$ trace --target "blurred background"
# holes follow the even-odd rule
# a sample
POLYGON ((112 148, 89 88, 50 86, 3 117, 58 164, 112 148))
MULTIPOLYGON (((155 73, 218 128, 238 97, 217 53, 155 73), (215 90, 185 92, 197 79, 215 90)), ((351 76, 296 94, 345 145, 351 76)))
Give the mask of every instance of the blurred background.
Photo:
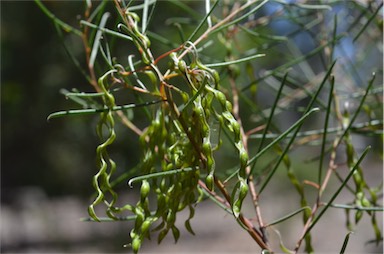
MULTIPOLYGON (((102 223, 80 222, 80 218, 87 217, 87 210, 93 190, 91 179, 96 171, 95 160, 95 149, 98 144, 98 139, 95 133, 96 116, 68 117, 47 121, 47 116, 52 112, 77 106, 65 99, 59 90, 76 88, 81 91, 91 92, 92 88, 70 60, 51 22, 32 1, 1 1, 1 183, 1 253, 122 253, 131 251, 121 246, 129 242, 130 222, 102 223)), ((176 246, 170 236, 159 247, 154 240, 143 245, 143 252, 152 253, 253 253, 259 248, 232 218, 209 202, 204 202, 198 205, 192 225, 197 235, 193 237, 184 230, 176 246)), ((375 19, 367 29, 368 36, 362 36, 355 44, 352 37, 345 37, 334 54, 342 60, 335 68, 338 74, 348 76, 345 82, 350 82, 356 89, 365 87, 372 72, 376 72, 375 88, 382 88, 382 24, 375 19), (353 65, 358 66, 358 70, 349 68, 353 65)), ((327 223, 316 228, 313 234, 320 236, 314 239, 314 248, 322 253, 338 251, 347 232, 344 212, 333 210, 323 218, 327 223)), ((350 25, 355 21, 360 29, 367 21, 364 11, 370 2, 372 10, 378 7, 381 1, 339 1, 329 13, 329 21, 337 13, 340 32, 349 32, 350 25)), ((382 163, 382 138, 357 135, 358 147, 362 149, 369 143, 375 148, 364 163, 367 181, 378 186, 383 180, 382 163)), ((274 204, 282 203, 286 209, 296 209, 299 201, 296 193, 289 187, 278 184, 265 195, 273 198, 263 201, 264 213, 269 220, 282 215, 274 204)), ((123 169, 131 167, 138 163, 140 151, 136 148, 137 143, 132 133, 120 131, 119 140, 115 146, 115 157, 123 169)), ((375 237, 366 215, 349 242, 348 253, 381 252, 382 244, 366 244, 375 237)), ((44 4, 58 16, 77 28, 85 4, 80 1, 49 1, 44 4)), ((179 16, 177 6, 160 1, 158 5, 160 22, 151 25, 154 31, 169 35, 178 34, 173 26, 164 24, 167 16, 179 16)), ((284 36, 297 29, 297 25, 282 17, 264 26, 273 35, 284 36)), ((318 46, 306 32, 289 37, 290 41, 303 55, 318 46)), ((286 60, 280 57, 283 46, 276 50, 272 50, 268 59, 260 59, 258 63, 260 73, 281 65, 286 60)), ((301 228, 300 219, 284 223, 281 233, 292 237, 293 243, 301 228)), ((84 64, 82 43, 79 39, 68 35, 65 40, 81 63, 84 64)), ((265 5, 257 15, 263 16, 276 14, 280 5, 274 2, 265 5)), ((191 8, 204 11, 204 1, 187 2, 191 8)), ((318 58, 311 58, 306 62, 316 71, 318 58)), ((331 21, 326 29, 332 29, 331 21)), ((381 224, 382 214, 378 213, 381 224)), ((379 15, 382 21, 382 9, 379 15)))

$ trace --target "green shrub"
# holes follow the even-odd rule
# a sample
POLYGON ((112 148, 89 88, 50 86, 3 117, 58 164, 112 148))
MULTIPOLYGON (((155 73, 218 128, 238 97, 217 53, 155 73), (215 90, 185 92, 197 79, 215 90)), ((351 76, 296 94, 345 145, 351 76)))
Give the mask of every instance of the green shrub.
MULTIPOLYGON (((346 223, 351 231, 363 216, 370 216, 376 244, 382 240, 381 230, 376 219, 377 212, 383 212, 379 197, 382 193, 382 186, 374 187, 365 180, 361 163, 371 148, 369 143, 364 150, 357 147, 353 140, 355 134, 379 137, 382 144, 382 104, 381 89, 382 69, 377 68, 380 61, 372 56, 382 53, 378 44, 382 37, 382 17, 378 14, 383 5, 370 1, 367 7, 358 2, 333 1, 326 4, 273 1, 198 1, 194 2, 172 1, 117 1, 85 2, 85 11, 77 28, 59 19, 40 2, 35 0, 39 7, 53 22, 63 42, 68 34, 76 35, 83 44, 86 61, 85 67, 75 56, 72 49, 64 43, 67 52, 94 89, 94 93, 86 93, 75 90, 63 94, 84 108, 55 112, 48 119, 64 116, 94 114, 100 116, 96 131, 101 143, 96 149, 98 170, 92 181, 95 191, 94 198, 88 209, 91 221, 120 220, 134 220, 129 246, 137 253, 145 239, 156 233, 159 244, 169 233, 177 241, 181 233, 175 223, 179 212, 186 209, 190 212, 184 227, 194 235, 191 223, 197 203, 208 198, 231 215, 256 242, 265 253, 273 251, 268 240, 268 231, 273 231, 273 226, 301 213, 303 223, 302 234, 297 236, 296 253, 305 241, 305 252, 312 252, 311 231, 330 207, 343 209, 347 212, 346 223), (274 184, 279 171, 285 172, 283 179, 289 180, 300 199, 296 211, 286 211, 287 215, 272 222, 265 222, 259 202, 265 198, 264 190, 274 184), (125 126, 128 132, 137 136, 141 157, 137 165, 130 169, 120 169, 110 152, 114 145, 118 126, 125 126), (119 195, 132 190, 125 187, 127 183, 132 189, 141 189, 136 203, 120 204, 119 195), (354 198, 342 204, 334 203, 341 190, 349 191, 354 198), (245 215, 243 208, 247 196, 251 197, 254 215, 245 215), (309 158, 294 155, 294 151, 302 148, 317 152, 309 158), (332 177, 339 180, 338 187, 325 195, 332 177), (303 172, 296 160, 311 162, 311 168, 303 172), (95 211, 96 206, 104 206, 107 218, 99 216, 95 211), (375 71, 367 82, 361 82, 371 71, 375 71), (304 186, 313 186, 315 191, 309 190, 304 186), (342 14, 340 8, 351 12, 342 14), (343 161, 335 160, 342 155, 343 161), (350 57, 352 51, 357 57, 350 57)), ((349 233, 340 247, 343 253, 349 240, 349 233)), ((290 252, 283 244, 281 238, 281 251, 290 252)))

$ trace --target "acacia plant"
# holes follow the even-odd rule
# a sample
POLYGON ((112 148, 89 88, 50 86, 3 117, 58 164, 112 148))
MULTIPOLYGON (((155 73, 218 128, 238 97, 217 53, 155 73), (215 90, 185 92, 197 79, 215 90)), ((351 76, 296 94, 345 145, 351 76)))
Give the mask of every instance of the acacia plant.
MULTIPOLYGON (((175 222, 179 211, 189 210, 189 218, 184 222, 186 230, 193 234, 192 222, 198 202, 208 199, 232 216, 265 253, 274 251, 295 252, 314 252, 311 231, 319 222, 324 213, 343 209, 347 212, 346 222, 351 232, 362 216, 370 216, 375 243, 383 240, 376 214, 382 212, 380 200, 382 185, 372 187, 364 176, 363 160, 371 148, 371 144, 357 147, 353 141, 354 135, 371 136, 382 137, 382 105, 381 88, 382 70, 370 56, 378 54, 382 35, 382 18, 379 14, 383 4, 368 0, 367 6, 357 1, 338 1, 318 2, 267 0, 233 1, 197 1, 193 2, 144 0, 85 1, 83 14, 77 27, 59 18, 40 1, 35 2, 52 21, 70 58, 88 80, 95 92, 64 91, 65 97, 84 107, 52 113, 48 119, 72 115, 80 116, 90 114, 99 117, 96 129, 100 144, 96 147, 97 169, 92 181, 96 193, 88 209, 91 221, 134 220, 128 245, 136 254, 146 239, 156 234, 159 243, 170 233, 177 242, 180 232, 175 222), (295 211, 285 211, 286 215, 271 222, 265 221, 260 201, 270 197, 263 195, 266 188, 272 188, 278 171, 286 172, 284 178, 298 194, 300 200, 295 211), (141 155, 136 166, 132 168, 120 168, 110 153, 118 136, 115 130, 117 125, 126 127, 126 131, 137 137, 141 155), (290 251, 281 241, 281 250, 273 249, 269 237, 276 230, 271 227, 295 216, 302 216, 302 231, 290 251), (65 38, 71 35, 77 37, 84 48, 85 62, 76 56, 65 38), (291 154, 303 147, 317 152, 311 158, 300 158, 308 164, 298 167, 296 161, 301 157, 291 154), (119 196, 139 188, 140 193, 134 203, 122 203, 119 196), (341 204, 333 202, 342 190, 350 193, 352 198, 341 204), (350 41, 359 57, 350 58, 344 43, 350 41), (254 208, 254 214, 246 214, 243 208, 248 201, 254 208), (337 188, 327 192, 331 178, 337 182, 337 188), (283 31, 276 25, 282 20, 289 31, 283 31), (104 207, 107 217, 100 216, 99 207, 104 207), (340 15, 337 8, 343 8, 349 12, 340 15), (298 48, 297 43, 304 43, 304 49, 298 48), (299 171, 305 167, 306 175, 299 171)), ((349 233, 340 247, 343 253, 348 243, 349 233)))

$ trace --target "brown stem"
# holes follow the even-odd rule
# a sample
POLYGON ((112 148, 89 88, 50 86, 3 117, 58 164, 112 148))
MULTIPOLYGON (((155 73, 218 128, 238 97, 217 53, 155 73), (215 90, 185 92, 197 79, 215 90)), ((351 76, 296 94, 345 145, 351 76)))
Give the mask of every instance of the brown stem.
MULTIPOLYGON (((264 240, 262 236, 253 225, 251 221, 248 218, 244 217, 242 213, 241 212, 238 219, 240 224, 244 226, 249 234, 263 250, 267 250, 271 252, 272 251, 265 241, 264 240)), ((211 194, 216 200, 224 205, 230 209, 231 209, 230 202, 231 198, 224 185, 219 179, 215 178, 215 184, 223 195, 224 199, 218 195, 213 191, 211 191, 208 189, 203 181, 199 180, 199 186, 200 186, 205 190, 211 194)))

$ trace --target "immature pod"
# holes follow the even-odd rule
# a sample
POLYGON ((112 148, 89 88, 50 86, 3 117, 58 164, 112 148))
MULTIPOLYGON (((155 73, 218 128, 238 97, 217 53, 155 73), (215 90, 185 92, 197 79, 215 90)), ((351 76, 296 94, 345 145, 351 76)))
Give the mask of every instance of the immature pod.
POLYGON ((136 214, 135 227, 136 230, 139 230, 141 226, 145 219, 145 215, 143 209, 141 207, 137 206, 136 208, 135 206, 134 213, 136 214))
POLYGON ((140 191, 140 195, 142 202, 147 198, 150 192, 150 185, 148 181, 147 180, 143 180, 142 183, 140 191))
POLYGON ((226 98, 225 94, 220 91, 218 91, 215 95, 217 100, 219 101, 222 107, 225 107, 227 99, 226 98))
POLYGON ((132 249, 134 253, 138 253, 139 250, 141 246, 141 242, 142 242, 140 238, 141 237, 136 237, 132 239, 132 244, 131 242, 132 249))
POLYGON ((148 76, 148 77, 153 85, 156 85, 158 81, 156 74, 151 70, 147 70, 143 72, 148 76))
MULTIPOLYGON (((240 165, 241 171, 240 169, 241 174, 245 174, 245 172, 244 172, 248 162, 249 157, 247 152, 246 151, 242 145, 240 149, 239 148, 240 158, 240 165)), ((244 175, 242 175, 240 176, 244 177, 244 175)))
POLYGON ((370 207, 372 204, 371 203, 366 197, 364 193, 365 192, 359 192, 358 194, 357 192, 357 197, 360 201, 361 202, 361 206, 366 207, 370 207))
POLYGON ((180 232, 176 226, 172 226, 171 228, 173 236, 174 236, 175 242, 176 244, 180 236, 180 232))
POLYGON ((245 180, 240 180, 239 195, 239 199, 242 199, 243 200, 246 196, 248 192, 249 188, 248 185, 245 180))
POLYGON ((357 224, 361 219, 363 215, 363 212, 361 210, 357 210, 359 211, 356 211, 355 216, 355 224, 357 224))
POLYGON ((239 123, 235 120, 233 119, 231 122, 232 127, 235 139, 235 142, 238 142, 240 139, 240 127, 239 123))
POLYGON ((163 239, 164 239, 167 234, 169 230, 170 229, 166 228, 161 231, 160 232, 158 236, 158 244, 160 244, 163 239))
POLYGON ((152 223, 153 223, 153 219, 151 218, 147 218, 143 223, 141 226, 141 232, 143 235, 147 234, 152 223))
POLYGON ((166 219, 166 221, 169 226, 174 225, 174 224, 176 220, 176 215, 174 211, 170 210, 169 209, 166 219))
POLYGON ((232 108, 232 103, 231 102, 227 100, 225 104, 225 107, 228 112, 232 112, 233 106, 232 108))
POLYGON ((190 232, 192 235, 196 235, 195 234, 190 224, 190 220, 194 217, 195 212, 193 206, 191 205, 189 205, 189 209, 190 213, 188 218, 185 222, 185 227, 189 233, 190 232))
POLYGON ((203 147, 202 145, 202 150, 203 154, 210 157, 212 152, 212 150, 209 138, 204 138, 203 147))
POLYGON ((239 181, 237 185, 235 187, 232 194, 232 211, 235 217, 238 218, 240 214, 242 206, 243 201, 245 198, 248 192, 249 187, 248 186, 245 180, 246 179, 239 179, 239 181), (238 195, 237 197, 236 199, 236 195, 238 195))
POLYGON ((128 8, 125 13, 126 15, 132 17, 133 20, 137 22, 141 21, 140 20, 140 17, 135 13, 134 12, 130 12, 128 8))
POLYGON ((212 174, 208 174, 205 180, 206 185, 209 190, 212 191, 213 191, 214 187, 214 175, 212 174))
POLYGON ((177 64, 178 68, 181 73, 186 74, 187 72, 187 65, 185 61, 183 60, 179 60, 177 64))

